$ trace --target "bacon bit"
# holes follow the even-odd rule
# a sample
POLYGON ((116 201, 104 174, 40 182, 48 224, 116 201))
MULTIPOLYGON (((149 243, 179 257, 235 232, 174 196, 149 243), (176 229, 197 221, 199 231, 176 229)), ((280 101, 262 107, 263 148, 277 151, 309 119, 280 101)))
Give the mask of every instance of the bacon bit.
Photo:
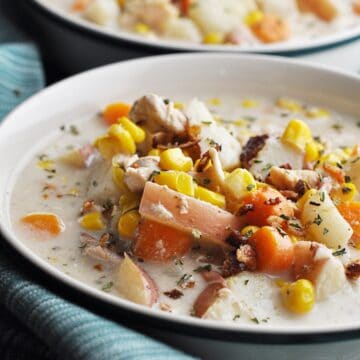
POLYGON ((96 203, 92 200, 86 200, 83 204, 81 210, 81 215, 83 215, 87 213, 92 211, 95 204, 96 203))
POLYGON ((100 237, 99 241, 99 245, 102 247, 106 247, 108 244, 111 237, 111 234, 107 233, 105 233, 100 237))
POLYGON ((255 208, 254 204, 247 204, 243 205, 243 206, 239 208, 237 215, 244 216, 248 213, 254 211, 255 209, 255 208))
POLYGON ((181 291, 177 289, 172 289, 174 290, 164 292, 164 296, 165 295, 172 299, 176 300, 180 298, 184 295, 181 291))
POLYGON ((230 252, 227 256, 223 264, 222 269, 222 276, 226 278, 229 277, 236 275, 241 272, 246 270, 246 267, 244 263, 239 263, 234 252, 230 252))
POLYGON ((288 200, 295 202, 299 199, 299 195, 295 191, 289 190, 280 190, 280 193, 288 200))
POLYGON ((252 137, 250 138, 243 149, 241 154, 240 157, 242 167, 249 169, 251 166, 251 160, 255 158, 260 151, 264 148, 266 141, 269 137, 269 136, 265 134, 266 135, 252 137))
POLYGON ((265 201, 264 202, 265 206, 266 205, 274 206, 277 205, 281 203, 281 199, 278 197, 274 198, 270 198, 265 201))
POLYGON ((172 312, 172 309, 170 305, 165 303, 160 303, 160 310, 168 312, 172 312))
POLYGON ((210 160, 210 156, 208 151, 206 151, 201 157, 201 158, 196 167, 196 171, 199 173, 203 172, 208 164, 210 160))
POLYGON ((279 167, 283 169, 290 170, 292 170, 292 168, 291 164, 287 163, 279 166, 279 167))
POLYGON ((103 271, 103 267, 102 264, 96 264, 92 267, 95 267, 93 268, 99 271, 103 271))
POLYGON ((239 247, 236 251, 236 257, 239 263, 243 263, 245 265, 246 269, 250 271, 254 271, 256 268, 256 254, 254 249, 248 244, 239 247))
POLYGON ((299 195, 299 197, 303 196, 308 189, 308 187, 306 183, 302 180, 301 179, 296 183, 294 191, 299 195))
POLYGON ((345 182, 345 173, 343 170, 336 166, 326 163, 323 166, 324 170, 337 182, 340 184, 346 183, 345 182))
POLYGON ((232 246, 237 248, 238 247, 247 243, 248 239, 246 236, 241 235, 241 233, 240 232, 236 230, 232 230, 230 234, 226 239, 226 242, 232 246))
POLYGON ((346 271, 346 275, 349 279, 354 280, 358 279, 360 276, 360 261, 357 261, 346 265, 345 269, 346 271))

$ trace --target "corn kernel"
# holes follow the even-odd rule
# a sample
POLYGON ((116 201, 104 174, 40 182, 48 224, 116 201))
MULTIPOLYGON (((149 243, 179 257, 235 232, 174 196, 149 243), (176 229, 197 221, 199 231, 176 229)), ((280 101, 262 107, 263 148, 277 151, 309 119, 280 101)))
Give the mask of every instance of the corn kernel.
POLYGON ((135 31, 140 34, 145 35, 149 33, 150 31, 150 30, 149 26, 143 23, 137 23, 135 26, 135 31))
POLYGON ((197 186, 195 190, 195 197, 201 200, 212 204, 221 208, 224 208, 226 203, 225 198, 225 196, 221 194, 207 189, 201 186, 197 186))
POLYGON ((183 110, 184 108, 184 104, 181 102, 174 102, 174 108, 178 109, 179 110, 183 110))
POLYGON ((245 119, 238 119, 240 120, 236 120, 230 124, 232 124, 238 126, 245 127, 249 125, 249 121, 245 119))
POLYGON ((301 212, 305 204, 309 199, 311 197, 318 192, 317 191, 316 189, 309 189, 297 202, 297 207, 301 212))
POLYGON ((255 226, 248 225, 250 226, 245 226, 241 231, 241 235, 248 237, 251 237, 258 229, 259 231, 259 227, 255 226))
POLYGON ((191 170, 193 166, 193 162, 191 158, 185 156, 180 148, 171 148, 173 149, 168 149, 164 151, 160 154, 160 167, 165 170, 175 170, 187 172, 191 170))
POLYGON ((221 105, 221 100, 218 98, 213 98, 209 100, 209 103, 214 106, 218 106, 221 105))
POLYGON ((119 204, 121 212, 124 213, 138 208, 141 200, 141 194, 134 193, 128 192, 120 197, 119 204))
POLYGON ((152 149, 148 152, 148 156, 160 156, 160 155, 162 151, 159 149, 154 148, 152 149))
POLYGON ((108 131, 108 135, 112 138, 118 139, 121 149, 122 147, 122 152, 130 154, 134 154, 136 151, 136 147, 135 142, 129 131, 126 130, 122 125, 118 124, 115 124, 111 125, 108 131))
POLYGON ((48 170, 52 170, 54 167, 54 161, 52 160, 40 160, 39 162, 38 160, 37 166, 43 169, 48 170))
POLYGON ((144 130, 129 119, 130 118, 125 117, 121 117, 118 121, 119 124, 123 126, 123 128, 129 132, 136 143, 140 143, 144 141, 146 136, 146 134, 144 130))
POLYGON ((302 121, 297 119, 292 119, 288 124, 282 136, 282 141, 294 147, 303 152, 305 152, 307 144, 314 142, 310 129, 306 123, 302 121))
POLYGON ((318 144, 316 142, 312 141, 312 142, 307 143, 305 147, 305 162, 311 162, 316 161, 318 160, 320 155, 319 148, 318 144))
POLYGON ((319 118, 326 118, 330 116, 330 112, 325 109, 319 108, 311 108, 305 112, 305 115, 309 118, 314 118, 312 119, 319 118))
POLYGON ((258 106, 259 105, 258 101, 250 99, 246 99, 244 100, 243 100, 241 104, 242 104, 242 107, 247 108, 254 108, 258 106))
POLYGON ((120 144, 118 140, 107 135, 103 136, 102 136, 95 140, 94 146, 98 149, 104 159, 110 159, 115 155, 121 152, 122 150, 121 144, 120 144))
POLYGON ((94 231, 98 231, 104 229, 105 226, 100 212, 93 212, 85 215, 80 219, 80 224, 84 229, 94 231))
POLYGON ((291 234, 289 236, 292 243, 294 244, 298 242, 299 240, 300 239, 296 236, 291 234))
POLYGON ((353 201, 357 195, 357 189, 355 185, 355 184, 349 182, 342 185, 337 189, 332 191, 331 192, 331 197, 335 200, 340 202, 344 202, 353 201))
POLYGON ((173 171, 163 171, 159 173, 161 174, 155 176, 154 179, 155 182, 160 185, 165 185, 172 189, 181 193, 185 195, 194 196, 195 190, 195 186, 192 177, 188 174, 183 172, 173 171))
POLYGON ((232 171, 225 179, 225 185, 226 189, 232 197, 237 198, 235 199, 240 199, 246 195, 251 191, 256 190, 257 184, 254 178, 250 172, 245 169, 238 168, 232 171))
POLYGON ((252 26, 262 21, 262 20, 264 16, 263 12, 262 12, 258 10, 253 10, 255 11, 250 11, 247 15, 244 20, 245 24, 251 27, 252 26))
POLYGON ((117 166, 113 166, 112 171, 112 179, 122 194, 123 193, 129 192, 129 190, 124 181, 124 177, 125 173, 123 169, 117 166))
POLYGON ((137 227, 140 221, 140 215, 138 211, 137 210, 133 210, 127 212, 120 217, 118 224, 118 231, 120 235, 126 237, 130 238, 134 236, 137 227))
POLYGON ((276 105, 281 108, 289 111, 297 113, 302 111, 303 110, 303 106, 297 102, 296 101, 284 98, 281 98, 277 100, 276 105))
POLYGON ((302 314, 306 313, 312 310, 315 302, 315 292, 314 287, 310 281, 305 279, 300 279, 292 283, 286 283, 282 285, 280 289, 283 303, 286 308, 293 313, 302 314))
POLYGON ((222 44, 223 42, 223 37, 220 33, 216 32, 211 32, 204 36, 203 41, 204 44, 213 45, 222 44))

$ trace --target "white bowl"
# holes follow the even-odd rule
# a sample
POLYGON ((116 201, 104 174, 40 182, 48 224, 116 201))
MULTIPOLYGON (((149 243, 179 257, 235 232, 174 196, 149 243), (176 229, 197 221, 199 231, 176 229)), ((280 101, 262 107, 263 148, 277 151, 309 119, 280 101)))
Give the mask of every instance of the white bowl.
POLYGON ((37 266, 58 280, 67 284, 99 302, 104 302, 133 316, 141 319, 142 323, 152 327, 171 342, 198 355, 211 358, 219 354, 239 353, 256 354, 264 359, 273 359, 275 353, 281 358, 291 349, 294 358, 302 358, 303 354, 331 350, 332 355, 340 354, 345 360, 345 354, 351 355, 360 344, 360 318, 351 323, 328 326, 320 325, 311 327, 297 326, 289 328, 260 325, 240 325, 235 327, 231 324, 178 316, 151 310, 103 292, 78 281, 57 270, 26 247, 13 231, 9 214, 9 202, 14 181, 25 162, 34 151, 34 145, 53 129, 75 118, 91 117, 106 103, 118 99, 132 101, 144 93, 155 92, 171 98, 189 98, 200 95, 206 97, 249 93, 275 97, 283 94, 360 117, 360 105, 358 98, 360 91, 360 78, 354 75, 305 64, 282 58, 254 55, 214 54, 186 54, 147 58, 110 65, 77 75, 52 86, 32 97, 11 113, 0 126, 0 204, 0 229, 10 244, 37 266), (218 338, 210 342, 203 339, 218 338), (325 348, 321 341, 327 341, 325 348), (171 329, 170 334, 163 329, 171 329), (178 331, 183 335, 174 335, 178 331), (274 348, 274 343, 281 344, 274 348))
POLYGON ((97 25, 59 9, 44 0, 32 0, 23 4, 30 7, 32 16, 39 27, 38 32, 39 41, 44 42, 46 49, 46 56, 51 56, 55 59, 68 61, 58 61, 65 71, 73 73, 77 71, 119 60, 142 56, 182 51, 194 51, 244 53, 268 53, 290 55, 297 55, 324 49, 350 41, 360 37, 360 20, 358 26, 317 38, 302 41, 271 44, 260 44, 255 46, 217 45, 194 44, 174 40, 154 39, 145 38, 134 33, 118 30, 112 30, 97 25))

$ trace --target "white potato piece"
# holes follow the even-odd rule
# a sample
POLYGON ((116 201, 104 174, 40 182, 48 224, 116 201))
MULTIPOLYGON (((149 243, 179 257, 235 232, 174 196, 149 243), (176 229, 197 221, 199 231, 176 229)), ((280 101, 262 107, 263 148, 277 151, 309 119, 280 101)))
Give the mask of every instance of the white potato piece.
POLYGON ((127 299, 133 302, 150 307, 158 301, 158 290, 156 285, 152 278, 141 268, 125 253, 124 259, 119 266, 116 275, 115 286, 119 293, 127 299))
POLYGON ((204 35, 213 32, 218 32, 222 34, 225 34, 230 31, 238 25, 241 24, 243 19, 249 11, 256 9, 256 5, 254 0, 221 0, 223 1, 215 0, 196 0, 193 6, 190 7, 189 16, 199 27, 204 35))
POLYGON ((301 214, 301 220, 306 229, 306 237, 310 240, 325 244, 328 247, 334 249, 339 249, 346 246, 353 233, 353 231, 351 227, 340 214, 327 192, 312 190, 307 200, 303 206, 301 214))
POLYGON ((288 18, 289 15, 298 13, 298 9, 297 5, 296 0, 288 0, 284 1, 274 0, 260 0, 258 1, 261 7, 264 12, 277 15, 286 18, 288 18))
POLYGON ((90 4, 86 9, 84 13, 84 17, 88 20, 102 26, 105 25, 116 18, 119 14, 120 10, 115 0, 93 0, 90 4))
POLYGON ((189 125, 193 126, 194 125, 200 125, 205 122, 207 123, 211 123, 215 122, 215 121, 212 115, 205 104, 201 101, 196 98, 193 98, 187 105, 184 110, 184 112, 186 116, 189 120, 189 125))
POLYGON ((191 20, 184 18, 174 18, 167 23, 163 35, 170 38, 175 39, 197 43, 201 42, 202 38, 198 28, 196 26, 191 20))
POLYGON ((346 278, 343 264, 338 258, 333 256, 331 251, 323 245, 318 243, 306 241, 300 241, 295 244, 295 258, 293 270, 296 279, 308 279, 313 283, 316 289, 316 298, 321 301, 343 288, 346 282, 346 278))

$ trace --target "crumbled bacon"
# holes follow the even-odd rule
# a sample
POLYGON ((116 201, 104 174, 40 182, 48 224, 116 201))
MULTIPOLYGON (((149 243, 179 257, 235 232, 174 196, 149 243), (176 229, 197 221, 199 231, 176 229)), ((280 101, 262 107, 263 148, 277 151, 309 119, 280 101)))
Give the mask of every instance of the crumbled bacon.
POLYGON ((181 291, 177 289, 172 289, 174 290, 164 292, 164 295, 168 296, 170 298, 175 300, 180 298, 184 295, 181 291))
POLYGON ((301 179, 296 183, 294 191, 301 197, 302 196, 303 196, 308 189, 308 187, 306 183, 302 180, 301 179))
POLYGON ((270 198, 265 201, 264 202, 265 205, 269 205, 273 206, 277 205, 281 203, 281 201, 280 197, 276 197, 274 198, 270 198))
POLYGON ((242 245, 247 243, 248 238, 245 236, 241 235, 241 233, 240 232, 236 230, 232 230, 228 237, 226 238, 226 242, 232 246, 237 248, 238 247, 242 245))
POLYGON ((246 269, 250 271, 254 271, 256 268, 256 255, 255 251, 252 246, 248 245, 250 244, 246 244, 241 246, 236 250, 236 257, 239 263, 243 263, 245 265, 246 269))
POLYGON ((239 209, 237 214, 241 216, 245 216, 248 213, 255 210, 255 208, 254 204, 246 204, 239 208, 239 209))
POLYGON ((100 237, 99 241, 99 245, 102 247, 106 247, 108 245, 111 238, 111 234, 109 233, 105 233, 100 237))
POLYGON ((280 193, 288 200, 295 202, 299 199, 299 195, 295 191, 289 190, 280 190, 280 193))
POLYGON ((346 271, 346 275, 349 279, 354 280, 358 279, 360 276, 360 261, 356 261, 346 265, 345 269, 346 271))
POLYGON ((241 272, 246 270, 246 265, 243 263, 238 262, 235 252, 230 252, 227 256, 223 264, 222 269, 222 276, 226 278, 232 276, 236 275, 241 272))
POLYGON ((248 141, 243 149, 241 154, 240 157, 241 164, 243 168, 249 169, 251 166, 251 162, 263 148, 265 146, 266 140, 270 137, 266 134, 264 135, 251 137, 248 141))
POLYGON ((279 166, 279 167, 283 169, 290 170, 292 170, 292 168, 291 164, 287 163, 279 166))

